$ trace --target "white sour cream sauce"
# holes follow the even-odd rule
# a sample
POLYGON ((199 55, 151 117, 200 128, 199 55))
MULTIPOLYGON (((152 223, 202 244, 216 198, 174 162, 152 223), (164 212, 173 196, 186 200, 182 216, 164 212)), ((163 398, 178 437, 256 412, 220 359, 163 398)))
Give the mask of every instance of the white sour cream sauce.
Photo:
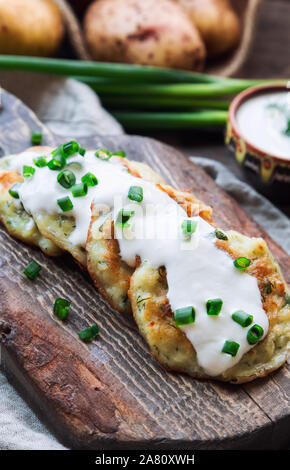
MULTIPOLYGON (((197 354, 198 363, 208 375, 215 376, 238 363, 243 355, 254 346, 249 345, 246 339, 248 328, 243 328, 231 319, 231 315, 237 310, 242 310, 254 316, 253 324, 258 323, 264 330, 264 337, 268 330, 268 319, 262 307, 261 298, 256 278, 238 270, 234 267, 232 258, 224 251, 216 247, 213 227, 200 217, 192 217, 198 222, 197 229, 190 241, 185 241, 181 228, 181 223, 187 216, 181 207, 172 199, 153 184, 132 176, 120 163, 109 161, 105 162, 95 157, 94 152, 86 152, 85 157, 75 156, 68 160, 82 163, 82 170, 73 170, 79 183, 84 174, 91 171, 98 179, 98 186, 89 187, 87 196, 76 198, 72 197, 71 191, 62 187, 56 180, 58 172, 43 168, 36 168, 35 174, 24 182, 19 191, 20 200, 28 213, 62 213, 56 202, 60 197, 69 196, 74 204, 73 210, 65 214, 75 216, 76 227, 70 236, 70 241, 77 245, 85 246, 91 215, 91 203, 107 206, 115 221, 120 208, 132 209, 136 212, 130 219, 130 227, 123 230, 115 226, 115 235, 119 241, 121 257, 131 266, 135 266, 136 255, 149 262, 156 268, 162 266, 166 267, 169 290, 168 297, 172 310, 188 306, 194 306, 196 313, 195 323, 180 327, 192 344, 197 354), (206 301, 215 298, 221 298, 223 302, 222 310, 218 317, 208 316, 206 310, 206 301), (137 203, 129 200, 127 196, 130 186, 143 186, 143 202, 137 203), (235 358, 221 351, 226 340, 235 341, 241 345, 235 358)), ((17 169, 22 173, 22 164, 33 164, 36 153, 28 151, 17 156, 13 162, 13 169, 17 169)))
POLYGON ((251 144, 265 152, 281 158, 290 159, 290 136, 284 133, 287 126, 287 113, 281 111, 281 108, 288 109, 288 115, 290 118, 290 92, 286 92, 265 93, 249 99, 242 103, 237 112, 236 117, 237 123, 242 136, 251 144))

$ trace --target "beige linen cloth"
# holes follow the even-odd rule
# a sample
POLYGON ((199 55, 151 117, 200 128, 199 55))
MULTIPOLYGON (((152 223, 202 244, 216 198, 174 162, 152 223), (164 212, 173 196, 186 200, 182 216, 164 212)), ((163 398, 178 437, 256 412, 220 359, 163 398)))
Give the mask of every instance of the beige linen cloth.
MULTIPOLYGON (((33 110, 39 118, 43 122, 54 132, 65 137, 69 135, 74 135, 76 139, 81 136, 98 135, 117 135, 123 133, 121 126, 102 108, 96 95, 87 86, 73 80, 16 72, 0 72, 0 83, 3 88, 14 94, 33 110)), ((0 449, 28 449, 41 450, 65 449, 48 431, 26 404, 9 384, 4 376, 0 372, 0 449)), ((239 180, 220 163, 205 158, 190 157, 198 164, 226 190, 262 226, 271 232, 271 236, 287 251, 290 252, 290 222, 287 217, 249 186, 239 180)))

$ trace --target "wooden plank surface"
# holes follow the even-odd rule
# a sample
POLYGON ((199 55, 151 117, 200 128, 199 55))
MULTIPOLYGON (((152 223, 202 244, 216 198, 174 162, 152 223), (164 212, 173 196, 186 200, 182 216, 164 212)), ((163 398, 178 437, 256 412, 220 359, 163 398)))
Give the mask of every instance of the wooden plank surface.
MULTIPOLYGON (((206 381, 197 381, 185 376, 166 372, 152 358, 131 317, 113 311, 99 295, 86 273, 82 272, 68 256, 53 260, 13 239, 1 227, 0 233, 0 335, 2 342, 2 368, 10 380, 41 418, 65 445, 75 448, 106 449, 110 448, 189 449, 277 448, 286 444, 288 437, 285 431, 290 422, 289 405, 290 382, 288 365, 268 378, 249 385, 237 386, 206 381), (55 297, 69 297, 72 301, 71 315, 65 324, 58 322, 51 313, 55 297), (78 340, 77 332, 94 321, 99 324, 101 331, 100 338, 91 345, 85 345, 78 340), (44 267, 37 281, 32 283, 23 277, 23 269, 32 257, 44 267)), ((113 150, 123 148, 131 158, 148 162, 172 184, 183 187, 193 187, 196 194, 214 206, 216 222, 225 228, 233 227, 251 235, 264 235, 281 265, 289 282, 290 278, 289 258, 205 173, 172 148, 150 139, 138 137, 121 136, 117 137, 93 137, 79 142, 87 148, 107 147, 113 150)), ((30 131, 42 127, 45 137, 45 144, 58 144, 57 138, 44 129, 33 114, 11 95, 4 93, 2 97, 3 110, 0 114, 0 144, 2 154, 19 151, 29 145, 30 131)))

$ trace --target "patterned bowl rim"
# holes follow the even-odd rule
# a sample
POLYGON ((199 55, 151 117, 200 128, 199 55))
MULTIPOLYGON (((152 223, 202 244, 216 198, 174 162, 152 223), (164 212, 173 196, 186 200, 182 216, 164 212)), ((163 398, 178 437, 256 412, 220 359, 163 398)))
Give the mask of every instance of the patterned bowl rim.
POLYGON ((290 83, 281 82, 281 84, 260 85, 249 88, 238 94, 233 100, 229 108, 228 118, 233 132, 239 139, 243 140, 245 144, 248 151, 252 153, 257 154, 262 157, 269 157, 275 160, 284 164, 290 162, 290 158, 283 158, 273 154, 264 151, 247 141, 247 139, 242 135, 237 122, 236 117, 237 112, 242 103, 243 103, 254 96, 262 94, 266 94, 275 91, 290 91, 290 83))

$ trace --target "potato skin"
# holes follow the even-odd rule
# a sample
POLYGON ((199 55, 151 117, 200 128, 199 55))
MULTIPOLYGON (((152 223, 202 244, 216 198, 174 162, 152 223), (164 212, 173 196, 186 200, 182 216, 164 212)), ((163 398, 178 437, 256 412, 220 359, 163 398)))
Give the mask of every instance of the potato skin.
POLYGON ((93 58, 102 61, 120 62, 194 70, 202 70, 205 57, 205 48, 198 31, 181 8, 176 4, 168 0, 121 0, 98 0, 88 8, 84 21, 84 30, 88 46, 93 58))
POLYGON ((51 0, 0 0, 0 54, 12 54, 23 55, 48 56, 53 55, 60 45, 64 32, 64 28, 61 14, 55 3, 51 0))
POLYGON ((213 58, 221 55, 233 49, 239 42, 241 34, 241 28, 239 19, 233 9, 229 0, 175 0, 180 6, 184 8, 191 20, 196 26, 199 31, 206 46, 208 56, 213 58))

